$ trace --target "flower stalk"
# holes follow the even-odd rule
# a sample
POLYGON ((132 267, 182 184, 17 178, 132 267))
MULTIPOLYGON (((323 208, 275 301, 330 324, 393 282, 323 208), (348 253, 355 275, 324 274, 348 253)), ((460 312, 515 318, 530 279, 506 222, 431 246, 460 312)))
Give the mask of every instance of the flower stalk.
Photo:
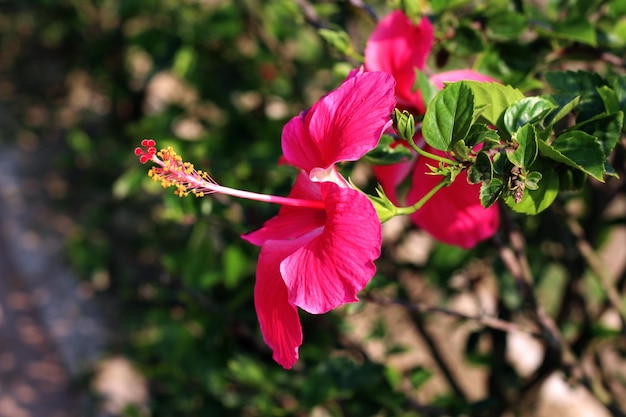
POLYGON ((450 176, 445 176, 441 181, 419 200, 414 204, 410 206, 404 207, 397 207, 397 215, 409 215, 415 213, 441 189, 446 187, 452 183, 450 176))
POLYGON ((457 166, 462 165, 457 161, 456 161, 434 154, 426 151, 416 144, 414 139, 411 137, 407 140, 413 150, 422 156, 438 162, 440 162, 450 166, 457 166))

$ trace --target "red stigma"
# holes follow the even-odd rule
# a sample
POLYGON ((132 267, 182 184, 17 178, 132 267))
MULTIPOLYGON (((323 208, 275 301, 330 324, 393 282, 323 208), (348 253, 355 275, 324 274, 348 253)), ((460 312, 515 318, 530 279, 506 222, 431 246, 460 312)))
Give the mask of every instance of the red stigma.
POLYGON ((157 153, 156 144, 155 140, 151 139, 143 139, 141 142, 141 147, 135 147, 134 154, 139 157, 139 161, 144 164, 151 160, 153 156, 157 153))

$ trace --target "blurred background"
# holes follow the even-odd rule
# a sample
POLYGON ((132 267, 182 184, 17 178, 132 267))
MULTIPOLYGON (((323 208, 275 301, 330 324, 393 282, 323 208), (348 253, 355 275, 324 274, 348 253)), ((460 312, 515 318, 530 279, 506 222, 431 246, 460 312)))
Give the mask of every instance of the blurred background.
MULTIPOLYGON (((182 199, 152 183, 132 152, 143 138, 155 138, 159 147, 170 145, 225 186, 286 196, 295 174, 292 168, 279 166, 281 129, 284 123, 340 83, 347 71, 360 63, 327 45, 316 29, 336 25, 349 33, 356 51, 361 52, 376 20, 390 10, 390 2, 261 0, 0 0, 0 417, 125 416, 385 416, 468 415, 608 416, 626 414, 625 323, 606 293, 623 300, 626 283, 625 169, 623 136, 612 161, 621 178, 586 185, 584 192, 562 196, 554 207, 534 218, 505 214, 505 227, 523 232, 537 296, 564 336, 574 365, 557 357, 531 334, 534 329, 523 313, 523 301, 502 258, 501 242, 506 232, 468 252, 439 244, 401 218, 384 225, 386 241, 378 272, 359 303, 319 317, 301 313, 305 337, 299 364, 288 372, 275 363, 258 330, 252 295, 258 249, 238 238, 276 214, 277 207, 227 198, 182 199), (485 315, 499 319, 497 326, 484 319, 485 315)), ((626 39, 626 11, 620 1, 471 2, 434 2, 438 40, 428 64, 432 71, 470 66, 530 93, 542 88, 541 75, 547 69, 586 69, 623 77, 626 39)), ((363 164, 347 166, 358 183, 372 186, 372 176, 363 164)))

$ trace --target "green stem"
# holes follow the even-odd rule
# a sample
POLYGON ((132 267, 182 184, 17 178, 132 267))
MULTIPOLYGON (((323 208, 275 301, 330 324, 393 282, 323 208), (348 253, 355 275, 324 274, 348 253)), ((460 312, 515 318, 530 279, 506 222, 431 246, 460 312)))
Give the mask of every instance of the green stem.
POLYGON ((447 186, 451 183, 449 176, 446 176, 424 196, 419 201, 412 205, 407 207, 397 207, 397 215, 409 215, 415 212, 421 208, 436 192, 443 188, 447 186))
POLYGON ((456 161, 451 160, 447 158, 436 155, 425 151, 417 145, 412 137, 408 141, 412 148, 414 150, 420 155, 433 160, 453 166, 457 166, 461 164, 456 161))

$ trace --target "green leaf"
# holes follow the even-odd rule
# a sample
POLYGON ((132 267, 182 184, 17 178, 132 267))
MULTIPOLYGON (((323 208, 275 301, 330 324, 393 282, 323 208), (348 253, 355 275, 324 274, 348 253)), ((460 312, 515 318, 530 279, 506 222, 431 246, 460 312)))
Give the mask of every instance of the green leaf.
POLYGON ((390 366, 385 366, 384 370, 384 374, 389 385, 395 389, 399 389, 403 380, 404 380, 402 373, 396 369, 390 366))
POLYGON ((410 161, 413 157, 412 151, 408 147, 403 144, 403 141, 396 140, 392 137, 388 135, 383 135, 380 140, 376 148, 367 153, 365 157, 367 161, 374 165, 386 165, 410 161))
POLYGON ((621 17, 625 15, 626 15, 626 3, 625 3, 621 0, 611 0, 609 3, 609 11, 616 17, 621 17))
POLYGON ((605 0, 577 0, 570 2, 572 11, 568 10, 568 16, 586 17, 593 13, 595 13, 605 0))
POLYGON ((518 147, 512 152, 507 151, 506 155, 510 162, 516 166, 521 167, 529 167, 534 161, 538 152, 537 140, 535 128, 531 124, 526 124, 517 130, 514 135, 514 142, 518 147))
POLYGON ((539 185, 538 184, 542 177, 541 173, 537 171, 532 171, 527 174, 525 180, 525 185, 526 189, 534 191, 538 189, 539 185))
POLYGON ((555 23, 552 28, 552 34, 556 37, 562 39, 581 43, 592 46, 596 46, 597 42, 595 29, 591 21, 584 17, 575 17, 577 18, 568 19, 562 22, 555 23))
POLYGON ((478 123, 472 125, 469 132, 465 139, 466 146, 473 147, 480 143, 499 144, 501 141, 497 131, 484 124, 478 123))
POLYGON ((602 148, 605 158, 609 156, 618 142, 623 128, 623 122, 624 118, 623 113, 620 111, 612 114, 601 114, 574 126, 572 129, 579 130, 595 137, 599 142, 602 148))
POLYGON ((527 28, 528 24, 527 18, 522 14, 513 11, 498 9, 488 14, 488 19, 486 27, 491 38, 497 40, 517 40, 522 32, 527 28))
POLYGON ((486 105, 485 110, 481 113, 481 117, 491 124, 496 125, 501 114, 511 105, 525 98, 524 94, 519 90, 507 85, 491 82, 463 81, 462 83, 468 86, 472 91, 474 95, 474 105, 479 106, 486 105))
POLYGON ((475 55, 481 52, 485 49, 485 42, 480 32, 466 24, 462 24, 454 29, 454 37, 443 42, 443 46, 454 55, 461 56, 468 56, 475 55))
POLYGON ((527 97, 513 104, 506 109, 504 116, 504 125, 511 134, 521 127, 527 124, 533 124, 539 122, 553 110, 556 106, 554 103, 547 99, 542 97, 527 97))
MULTIPOLYGON (((619 100, 620 105, 620 109, 626 109, 626 75, 613 75, 609 76, 607 80, 612 89, 614 90, 619 100)), ((626 17, 623 19, 626 26, 626 22, 626 17)), ((625 31, 626 32, 626 28, 625 26, 625 31)), ((625 34, 626 38, 626 33, 625 34)))
POLYGON ((318 30, 319 35, 331 46, 343 55, 357 59, 363 59, 354 49, 350 36, 342 29, 338 26, 331 29, 323 28, 318 30))
POLYGON ((494 171, 493 164, 486 152, 481 151, 477 154, 475 163, 468 168, 467 178, 469 182, 475 184, 481 182, 488 182, 492 180, 494 171))
POLYGON ((497 177, 502 177, 508 174, 511 168, 511 164, 508 160, 508 158, 504 157, 502 153, 498 151, 492 158, 494 169, 494 175, 497 177))
POLYGON ((553 114, 549 115, 546 119, 548 122, 547 126, 547 130, 551 130, 554 125, 560 120, 575 109, 580 101, 580 96, 573 95, 569 94, 554 94, 547 97, 558 107, 553 111, 553 114))
POLYGON ((471 149, 471 148, 467 147, 464 141, 460 140, 454 143, 453 149, 454 155, 456 160, 461 161, 467 161, 469 157, 469 153, 471 149))
POLYGON ((403 11, 406 16, 414 22, 418 23, 421 19, 423 11, 427 8, 426 0, 399 0, 398 2, 401 10, 403 11))
POLYGON ((608 38, 609 45, 616 47, 622 47, 626 46, 626 19, 622 16, 615 24, 608 38))
POLYGON ((68 131, 66 140, 68 144, 72 149, 72 150, 78 154, 82 157, 87 157, 94 154, 94 148, 95 150, 94 142, 90 136, 83 130, 78 128, 73 128, 68 131))
POLYGON ((475 70, 482 73, 489 74, 503 83, 514 85, 522 91, 534 88, 542 88, 543 86, 538 80, 534 79, 534 72, 538 64, 537 61, 543 55, 537 53, 536 46, 528 44, 523 44, 518 41, 508 41, 510 42, 491 43, 489 49, 482 53, 474 66, 475 70))
POLYGON ((431 146, 436 149, 444 151, 451 150, 455 142, 465 138, 474 119, 474 97, 471 90, 462 82, 456 82, 448 85, 434 97, 427 109, 424 118, 422 126, 422 131, 425 141, 431 146))
POLYGON ((416 69, 415 71, 416 75, 415 82, 413 86, 413 91, 419 90, 426 107, 439 91, 436 87, 423 72, 416 69))
POLYGON ((558 194, 559 188, 559 180, 557 172, 552 168, 550 163, 543 158, 538 157, 533 165, 529 169, 541 173, 542 176, 541 181, 537 182, 538 187, 536 190, 526 189, 522 199, 519 203, 516 203, 512 195, 508 195, 505 199, 505 203, 516 212, 532 215, 538 214, 550 206, 558 194))
POLYGON ((439 14, 444 11, 452 10, 470 3, 470 0, 431 0, 430 5, 432 9, 435 14, 439 14))
POLYGON ((493 178, 491 181, 483 183, 480 189, 480 200, 483 207, 487 208, 493 205, 498 199, 502 194, 505 188, 504 182, 498 178, 493 178))
POLYGON ((197 54, 195 49, 189 46, 185 46, 178 50, 176 54, 172 68, 172 72, 180 77, 184 79, 190 73, 197 61, 197 54))
POLYGON ((434 374, 433 372, 425 368, 421 367, 417 367, 410 371, 409 380, 413 389, 417 389, 430 379, 434 374))
POLYGON ((599 87, 595 87, 598 93, 604 104, 605 109, 607 113, 612 113, 620 111, 620 103, 618 97, 616 93, 613 89, 608 86, 603 86, 599 87))
POLYGON ((616 328, 608 326, 602 323, 593 323, 591 326, 591 336, 595 340, 599 341, 603 339, 615 339, 619 340, 623 335, 619 327, 616 328))
POLYGON ((590 175, 599 181, 604 182, 603 174, 605 171, 605 157, 600 144, 595 137, 581 131, 569 131, 560 136, 550 145, 543 141, 539 141, 539 150, 542 155, 555 161, 563 163, 571 167, 576 168, 590 175))
POLYGON ((551 87, 557 92, 567 94, 578 94, 577 91, 588 92, 595 91, 595 88, 606 84, 606 83, 599 74, 582 71, 549 71, 544 74, 544 76, 550 87, 551 87))
POLYGON ((580 71, 576 72, 570 71, 559 71, 557 72, 546 72, 544 76, 549 85, 558 93, 571 94, 580 96, 580 101, 578 107, 577 121, 580 122, 591 118, 605 111, 605 106, 597 90, 597 88, 608 84, 602 77, 595 73, 580 71))

